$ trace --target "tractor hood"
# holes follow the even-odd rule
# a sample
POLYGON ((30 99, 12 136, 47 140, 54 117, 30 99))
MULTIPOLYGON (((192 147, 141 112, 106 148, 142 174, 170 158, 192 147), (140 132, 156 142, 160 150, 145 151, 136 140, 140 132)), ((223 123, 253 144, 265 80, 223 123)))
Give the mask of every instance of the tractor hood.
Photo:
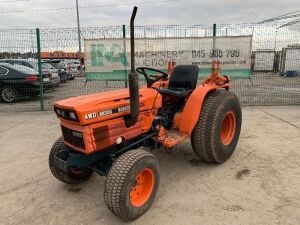
MULTIPOLYGON (((85 125, 93 123, 107 120, 130 114, 130 104, 129 89, 120 89, 118 90, 93 94, 75 97, 58 101, 54 103, 55 112, 59 118, 75 123, 80 123, 81 125, 85 125), (76 113, 76 118, 74 118, 74 113, 76 113)), ((156 108, 161 106, 161 97, 156 90, 149 88, 141 88, 139 95, 140 100, 139 107, 141 111, 151 110, 153 106, 156 108)))

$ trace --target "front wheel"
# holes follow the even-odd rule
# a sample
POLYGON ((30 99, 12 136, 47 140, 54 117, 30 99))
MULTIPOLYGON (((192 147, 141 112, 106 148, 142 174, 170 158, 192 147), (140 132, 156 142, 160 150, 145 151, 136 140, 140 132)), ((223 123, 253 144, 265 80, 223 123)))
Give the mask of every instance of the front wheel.
POLYGON ((197 123, 192 133, 191 141, 194 152, 202 159, 207 162, 214 163, 222 163, 229 159, 236 147, 239 138, 241 127, 242 115, 239 101, 236 95, 231 92, 223 90, 217 90, 209 94, 205 99, 201 110, 201 114, 197 123))
POLYGON ((107 176, 105 183, 104 196, 105 202, 112 213, 126 221, 134 220, 146 212, 153 202, 157 193, 160 178, 159 167, 156 158, 151 154, 142 150, 131 150, 121 155, 113 164, 107 176))
POLYGON ((87 180, 92 174, 93 172, 94 171, 88 168, 81 169, 73 167, 71 169, 70 167, 68 172, 66 172, 57 167, 54 162, 57 154, 64 151, 68 149, 69 148, 65 145, 62 137, 59 137, 53 145, 50 152, 49 157, 49 167, 51 172, 55 178, 62 182, 70 184, 78 184, 83 182, 87 180))

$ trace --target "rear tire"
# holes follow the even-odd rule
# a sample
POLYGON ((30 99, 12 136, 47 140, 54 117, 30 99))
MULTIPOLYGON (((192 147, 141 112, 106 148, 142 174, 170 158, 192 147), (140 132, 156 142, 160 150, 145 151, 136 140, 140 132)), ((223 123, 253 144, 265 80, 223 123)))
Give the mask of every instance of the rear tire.
POLYGON ((105 183, 104 195, 105 203, 112 213, 126 221, 134 220, 146 212, 153 202, 157 193, 159 185, 160 176, 158 163, 155 157, 151 154, 142 150, 131 150, 121 155, 113 164, 107 176, 105 183))
POLYGON ((205 99, 203 105, 199 119, 192 133, 191 142, 194 152, 203 160, 210 163, 222 163, 229 159, 236 147, 240 135, 242 115, 239 101, 236 95, 231 92, 223 90, 216 90, 216 91, 209 93, 205 99))
POLYGON ((93 170, 89 169, 88 168, 84 169, 73 168, 67 173, 59 168, 54 164, 54 160, 57 153, 66 150, 68 147, 65 145, 62 137, 59 137, 53 145, 50 152, 49 157, 49 164, 50 170, 54 177, 60 181, 65 183, 72 184, 78 184, 83 182, 90 178, 93 172, 93 170))

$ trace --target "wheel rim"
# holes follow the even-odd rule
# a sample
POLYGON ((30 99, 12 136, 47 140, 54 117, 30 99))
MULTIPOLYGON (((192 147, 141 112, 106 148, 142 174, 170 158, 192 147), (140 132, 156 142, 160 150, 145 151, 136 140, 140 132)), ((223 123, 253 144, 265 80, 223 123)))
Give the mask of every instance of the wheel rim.
POLYGON ((136 207, 139 207, 145 204, 150 197, 153 191, 154 187, 154 174, 152 170, 148 168, 146 168, 139 172, 135 179, 134 185, 132 186, 131 187, 130 196, 131 204, 136 207))
POLYGON ((225 145, 229 145, 232 141, 234 137, 236 128, 236 120, 235 115, 233 111, 230 111, 226 113, 223 119, 221 126, 221 140, 224 146, 225 145))
POLYGON ((70 167, 69 169, 69 173, 70 171, 73 175, 78 176, 78 177, 83 175, 83 170, 73 167, 70 167))
POLYGON ((9 88, 4 88, 2 91, 2 97, 4 101, 8 102, 12 102, 15 98, 15 93, 13 89, 9 88))

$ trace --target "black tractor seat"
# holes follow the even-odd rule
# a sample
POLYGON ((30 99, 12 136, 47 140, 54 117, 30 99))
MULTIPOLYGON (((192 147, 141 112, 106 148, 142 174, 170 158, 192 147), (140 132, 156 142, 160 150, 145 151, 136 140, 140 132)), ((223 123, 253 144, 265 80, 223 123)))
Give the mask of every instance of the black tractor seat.
POLYGON ((166 95, 170 95, 176 97, 180 97, 178 98, 184 97, 190 94, 193 90, 187 90, 184 88, 177 88, 173 89, 169 88, 159 88, 161 89, 157 89, 160 94, 166 95))
POLYGON ((188 95, 195 89, 197 82, 199 70, 198 66, 194 65, 179 65, 174 68, 174 69, 170 77, 169 84, 168 88, 163 88, 157 89, 160 94, 164 95, 168 95, 181 98, 185 97, 188 95))

